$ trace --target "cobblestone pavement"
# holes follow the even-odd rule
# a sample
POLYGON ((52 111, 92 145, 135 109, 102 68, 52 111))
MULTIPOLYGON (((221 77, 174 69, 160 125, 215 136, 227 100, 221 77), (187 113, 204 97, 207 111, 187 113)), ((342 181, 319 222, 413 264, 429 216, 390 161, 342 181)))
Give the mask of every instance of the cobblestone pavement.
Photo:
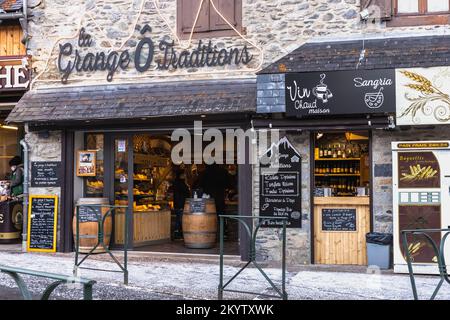
MULTIPOLYGON (((98 281, 94 288, 94 299, 108 300, 127 299, 216 299, 219 276, 219 268, 217 262, 203 263, 187 260, 181 261, 162 259, 129 259, 129 286, 122 285, 122 274, 80 269, 80 275, 98 281)), ((347 272, 338 272, 339 268, 323 268, 301 267, 287 272, 287 289, 290 299, 301 299, 305 300, 316 299, 412 299, 409 276, 389 273, 377 274, 366 274, 362 268, 352 268, 347 272)), ((73 267, 73 254, 45 254, 0 252, 0 264, 71 275, 73 267)), ((264 279, 255 268, 243 272, 229 288, 266 293, 273 293, 264 279)), ((15 283, 6 274, 0 274, 0 299, 17 298, 18 294, 15 283)), ((68 285, 57 288, 53 298, 60 299, 82 299, 82 288, 77 285, 68 285)), ((422 299, 430 295, 438 281, 438 277, 420 276, 416 280, 422 299)), ((49 281, 26 276, 25 278, 29 288, 35 294, 40 293, 49 281)), ((86 266, 98 268, 115 269, 116 265, 107 261, 104 255, 86 262, 86 266)), ((276 268, 266 268, 268 274, 279 286, 282 272, 276 268)), ((243 294, 225 293, 225 299, 259 299, 263 298, 243 294)), ((240 269, 238 265, 229 262, 225 268, 225 277, 229 278, 240 269)), ((444 284, 438 298, 445 299, 450 298, 450 286, 444 284)))

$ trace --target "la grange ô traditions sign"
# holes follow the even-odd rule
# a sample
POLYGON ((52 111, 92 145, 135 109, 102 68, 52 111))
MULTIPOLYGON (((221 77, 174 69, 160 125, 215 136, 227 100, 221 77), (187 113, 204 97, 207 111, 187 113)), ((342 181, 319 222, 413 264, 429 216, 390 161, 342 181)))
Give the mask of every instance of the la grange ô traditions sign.
MULTIPOLYGON (((245 45, 241 48, 219 49, 210 41, 206 43, 200 40, 197 47, 191 50, 186 49, 179 51, 176 50, 175 41, 160 40, 157 49, 153 40, 149 37, 145 37, 140 40, 136 46, 134 53, 128 52, 130 50, 102 52, 89 52, 85 54, 83 49, 91 47, 93 40, 83 27, 79 33, 77 45, 78 44, 79 49, 74 48, 73 44, 69 42, 59 45, 58 68, 62 76, 61 81, 65 84, 73 71, 86 72, 107 71, 107 81, 112 81, 114 75, 117 70, 126 70, 132 61, 134 61, 134 67, 139 72, 144 72, 150 69, 155 56, 159 53, 161 57, 157 63, 156 70, 183 69, 210 67, 232 65, 246 65, 251 62, 253 57, 249 52, 249 48, 245 45)), ((145 25, 140 32, 143 35, 151 30, 151 26, 145 25)))

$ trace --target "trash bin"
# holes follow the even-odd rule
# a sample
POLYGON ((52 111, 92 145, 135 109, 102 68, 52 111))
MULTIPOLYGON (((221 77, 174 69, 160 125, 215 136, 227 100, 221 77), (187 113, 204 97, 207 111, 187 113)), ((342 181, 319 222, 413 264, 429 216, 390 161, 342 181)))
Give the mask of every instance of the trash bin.
POLYGON ((368 266, 373 265, 377 266, 381 269, 389 269, 391 264, 390 263, 392 240, 393 239, 392 234, 384 233, 379 233, 373 232, 366 234, 366 242, 367 248, 368 266))

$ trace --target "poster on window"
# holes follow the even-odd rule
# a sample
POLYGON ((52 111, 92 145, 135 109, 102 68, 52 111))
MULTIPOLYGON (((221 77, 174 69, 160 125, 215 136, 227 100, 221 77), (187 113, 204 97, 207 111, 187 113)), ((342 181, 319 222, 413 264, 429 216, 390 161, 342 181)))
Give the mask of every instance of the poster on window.
POLYGON ((93 151, 87 150, 85 151, 78 151, 77 164, 77 176, 83 177, 84 176, 96 176, 96 151, 93 151))

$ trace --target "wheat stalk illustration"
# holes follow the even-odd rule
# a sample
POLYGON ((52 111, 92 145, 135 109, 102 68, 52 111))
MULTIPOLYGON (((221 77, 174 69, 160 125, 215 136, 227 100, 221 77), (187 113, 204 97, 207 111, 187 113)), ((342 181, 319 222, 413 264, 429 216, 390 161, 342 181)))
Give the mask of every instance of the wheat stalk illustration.
POLYGON ((450 99, 449 95, 444 93, 438 88, 428 79, 424 76, 414 72, 403 70, 405 71, 400 71, 404 76, 417 83, 406 84, 405 87, 415 90, 420 94, 416 97, 411 97, 405 92, 405 98, 413 103, 401 113, 399 117, 410 115, 414 120, 419 110, 424 114, 426 114, 426 109, 429 103, 433 101, 439 101, 447 105, 447 107, 440 105, 434 111, 435 118, 439 121, 449 121, 450 117, 446 116, 450 111, 450 99))

